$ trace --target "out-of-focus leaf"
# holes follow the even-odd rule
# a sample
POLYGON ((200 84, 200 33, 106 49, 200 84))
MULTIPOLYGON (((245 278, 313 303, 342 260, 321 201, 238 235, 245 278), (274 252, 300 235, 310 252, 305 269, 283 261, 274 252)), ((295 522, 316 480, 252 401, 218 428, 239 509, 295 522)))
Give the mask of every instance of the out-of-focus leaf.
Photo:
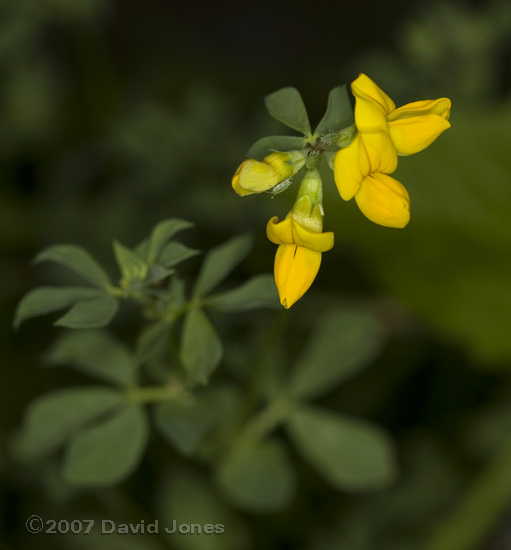
POLYGON ((240 235, 212 249, 206 256, 204 260, 198 277, 195 284, 193 295, 196 297, 204 296, 225 278, 243 259, 249 252, 252 246, 253 239, 250 235, 240 235))
POLYGON ((387 487, 395 481, 396 471, 392 442, 386 434, 379 428, 366 422, 345 416, 307 407, 295 410, 287 423, 289 433, 297 448, 307 462, 317 469, 327 482, 335 488, 352 492, 370 491, 387 487))
POLYGON ((66 482, 72 485, 99 486, 109 486, 121 481, 133 472, 141 458, 145 449, 149 433, 149 429, 144 409, 137 405, 127 405, 92 427, 86 427, 72 437, 67 447, 64 459, 63 470, 63 476, 66 482))
POLYGON ((172 218, 163 221, 156 225, 152 232, 148 242, 146 256, 147 262, 151 265, 157 261, 165 246, 170 239, 178 232, 185 229, 193 227, 194 224, 185 220, 176 218, 172 218))
POLYGON ((169 324, 161 322, 156 322, 145 328, 140 334, 137 341, 135 354, 137 363, 140 365, 145 363, 159 353, 164 347, 168 341, 169 337, 169 324))
POLYGON ((156 283, 162 281, 167 278, 176 272, 173 268, 167 268, 159 264, 154 264, 151 268, 144 282, 145 285, 156 283))
POLYGON ((164 248, 159 259, 159 263, 167 268, 172 267, 184 261, 201 253, 199 250, 192 249, 178 242, 170 242, 164 248))
POLYGON ((177 528, 171 543, 179 550, 247 550, 251 547, 248 530, 242 521, 209 486, 207 481, 194 472, 173 466, 168 477, 160 484, 159 505, 161 524, 170 530, 177 528), (191 525, 195 525, 193 534, 186 535, 184 529, 191 525), (199 535, 197 525, 202 527, 199 535), (181 524, 183 531, 179 531, 181 524))
POLYGON ((265 274, 255 276, 240 286, 232 290, 206 298, 203 303, 204 306, 210 309, 227 312, 245 311, 264 307, 277 308, 280 306, 278 294, 273 276, 265 274))
POLYGON ((189 403, 169 402, 158 405, 155 410, 155 416, 156 426, 165 438, 183 455, 189 456, 194 454, 201 442, 204 436, 211 428, 214 421, 214 416, 208 404, 198 399, 189 403))
POLYGON ((15 454, 23 458, 37 458, 52 451, 58 447, 79 427, 111 410, 121 402, 122 396, 117 390, 101 387, 86 387, 82 388, 72 388, 56 391, 42 395, 30 403, 25 411, 22 429, 14 443, 15 447, 15 454))
POLYGON ((289 391, 295 396, 303 398, 315 398, 366 368, 381 348, 382 342, 382 326, 375 314, 368 310, 347 308, 334 311, 322 318, 306 348, 300 355, 296 364, 292 370, 289 382, 289 391))
POLYGON ((114 296, 105 295, 81 301, 76 303, 68 312, 57 320, 54 324, 58 326, 75 329, 96 328, 100 328, 108 325, 115 315, 119 306, 118 301, 114 296))
POLYGON ((209 411, 212 421, 211 428, 205 435, 200 447, 201 456, 216 456, 219 446, 229 445, 236 431, 239 427, 241 404, 243 398, 239 388, 234 385, 218 382, 213 385, 208 386, 195 394, 197 399, 200 403, 201 408, 209 411))
POLYGON ((288 506, 295 492, 295 473, 283 446, 277 441, 267 441, 257 447, 247 450, 236 450, 221 463, 216 473, 216 479, 220 488, 233 504, 250 512, 267 513, 283 510, 288 506))
POLYGON ((134 248, 134 252, 138 255, 143 258, 147 257, 148 248, 149 244, 149 238, 145 238, 134 248))
POLYGON ((18 328, 24 320, 56 311, 66 308, 82 300, 101 296, 103 292, 93 289, 78 287, 38 287, 27 293, 20 301, 16 309, 13 322, 14 328, 18 328))
POLYGON ((146 277, 148 270, 148 264, 140 255, 116 241, 113 242, 114 253, 123 279, 127 281, 136 280, 142 280, 146 277))
POLYGON ((268 136, 258 140, 249 150, 247 153, 247 157, 256 159, 257 160, 261 160, 273 151, 287 152, 293 150, 301 150, 307 145, 307 139, 303 137, 293 136, 268 136))
POLYGON ((135 362, 131 353, 127 346, 107 332, 92 330, 83 330, 81 331, 65 332, 59 339, 55 341, 45 355, 45 359, 49 364, 68 365, 86 373, 121 386, 132 386, 135 382, 135 362))
POLYGON ((316 128, 315 133, 320 135, 332 130, 339 130, 348 127, 354 123, 353 110, 346 85, 342 85, 334 88, 329 93, 327 109, 324 116, 316 128))
POLYGON ((44 261, 52 261, 66 266, 74 271, 79 275, 93 284, 101 288, 107 288, 111 285, 108 275, 92 256, 84 249, 76 245, 61 244, 51 246, 42 251, 35 257, 34 262, 37 263, 44 261))
POLYGON ((268 111, 271 116, 293 129, 304 134, 311 134, 311 128, 306 109, 300 94, 296 88, 292 87, 286 87, 270 94, 265 97, 265 103, 268 111))
POLYGON ((187 312, 184 323, 181 343, 180 356, 183 364, 194 381, 203 384, 207 384, 209 377, 220 361, 223 353, 222 344, 217 334, 215 329, 205 314, 200 308, 194 307, 187 312))

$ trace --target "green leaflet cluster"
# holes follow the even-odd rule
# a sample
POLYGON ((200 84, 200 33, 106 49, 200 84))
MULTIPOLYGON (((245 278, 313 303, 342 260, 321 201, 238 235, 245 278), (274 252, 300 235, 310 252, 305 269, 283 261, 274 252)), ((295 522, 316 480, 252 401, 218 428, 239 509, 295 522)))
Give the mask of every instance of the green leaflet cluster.
MULTIPOLYGON (((169 483, 189 486, 190 494, 202 493, 212 516, 225 514, 236 523, 214 491, 237 508, 255 513, 279 511, 289 506, 297 489, 295 461, 290 454, 291 448, 336 490, 362 492, 389 486, 397 475, 392 441, 384 431, 371 423, 318 406, 312 402, 363 371, 379 353, 385 338, 381 323, 373 311, 358 307, 327 310, 292 364, 287 365, 280 313, 275 313, 275 322, 236 339, 231 338, 223 377, 208 382, 224 356, 222 341, 208 313, 229 314, 264 307, 278 308, 278 298, 271 275, 258 275, 237 288, 213 293, 251 249, 251 237, 239 236, 207 252, 194 282, 187 285, 178 271, 179 263, 199 253, 173 240, 177 232, 192 226, 187 221, 172 219, 159 223, 148 238, 132 250, 115 241, 114 250, 121 276, 116 286, 103 268, 82 248, 71 245, 52 246, 39 254, 35 261, 54 261, 72 269, 95 287, 41 287, 29 292, 20 302, 15 315, 15 326, 33 317, 67 309, 54 323, 64 329, 42 357, 46 367, 68 366, 103 383, 55 390, 36 398, 26 409, 22 425, 11 441, 11 451, 19 461, 31 464, 57 457, 59 477, 68 487, 100 487, 118 484, 136 470, 146 451, 152 427, 183 457, 209 467, 209 480, 204 487, 193 472, 172 475, 169 483), (132 347, 104 328, 112 321, 122 299, 138 303, 146 322, 132 347), (258 379, 258 371, 266 372, 265 379, 258 379)), ((168 501, 169 510, 177 514, 174 501, 168 501)))

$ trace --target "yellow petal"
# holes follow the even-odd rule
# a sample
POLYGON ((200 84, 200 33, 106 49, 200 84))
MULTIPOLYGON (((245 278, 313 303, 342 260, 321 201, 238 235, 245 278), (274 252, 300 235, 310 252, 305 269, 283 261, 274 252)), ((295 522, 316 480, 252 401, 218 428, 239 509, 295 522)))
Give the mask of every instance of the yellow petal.
POLYGON ((375 132, 377 133, 362 134, 362 143, 367 155, 369 161, 370 173, 376 172, 391 173, 396 170, 398 161, 396 149, 393 144, 389 135, 385 132, 375 132))
POLYGON ((399 228, 405 227, 408 223, 410 218, 410 201, 408 193, 402 184, 393 178, 385 174, 375 173, 367 177, 363 182, 359 191, 355 197, 357 204, 364 215, 373 222, 383 226, 399 228))
POLYGON ((253 193, 260 193, 269 190, 284 179, 272 166, 264 162, 260 162, 253 159, 248 159, 244 164, 239 175, 239 183, 240 187, 253 193))
POLYGON ((414 154, 421 151, 427 147, 443 132, 450 127, 450 123, 444 118, 436 114, 428 114, 426 115, 397 119, 389 123, 390 138, 396 149, 398 154, 404 156, 414 154))
POLYGON ((364 74, 360 74, 358 78, 352 83, 351 88, 353 93, 356 98, 355 111, 355 122, 359 131, 366 132, 385 131, 387 126, 386 120, 386 116, 395 109, 395 105, 391 98, 368 77, 364 74))
POLYGON ((298 223, 294 222, 293 225, 293 235, 294 243, 302 247, 304 247, 312 251, 321 252, 325 252, 331 249, 334 244, 334 236, 333 232, 315 232, 309 231, 298 223))
POLYGON ((451 101, 447 97, 434 100, 425 100, 409 103, 395 110, 389 114, 387 118, 389 122, 399 119, 430 114, 435 114, 447 120, 449 119, 451 106, 451 101))
POLYGON ((354 111, 355 122, 357 129, 361 132, 370 132, 387 131, 387 126, 386 111, 384 111, 378 103, 371 99, 361 98, 357 98, 354 111))
POLYGON ((241 196, 249 195, 253 193, 252 191, 249 191, 242 188, 239 183, 239 176, 241 171, 247 160, 245 160, 240 164, 235 173, 232 179, 232 186, 236 193, 240 195, 241 196))
POLYGON ((276 253, 274 267, 274 275, 275 281, 278 291, 281 304, 287 307, 286 294, 286 285, 289 274, 292 268, 293 261, 296 251, 297 246, 284 244, 279 246, 276 253))
POLYGON ((279 293, 280 301, 284 307, 289 308, 299 299, 302 297, 309 288, 317 275, 321 262, 321 253, 309 250, 300 246, 288 245, 280 245, 277 251, 275 259, 275 279, 279 293))
POLYGON ((340 149, 336 154, 334 161, 334 179, 341 197, 345 200, 350 200, 357 193, 364 178, 369 174, 370 170, 369 160, 361 139, 361 134, 359 133, 348 147, 340 149))
POLYGON ((274 152, 267 156, 263 159, 263 163, 270 165, 279 176, 279 181, 282 181, 293 175, 293 169, 288 162, 290 159, 290 155, 286 153, 278 152, 274 152))
POLYGON ((270 219, 266 228, 267 238, 272 242, 279 245, 290 244, 294 244, 292 220, 291 218, 287 218, 280 223, 278 217, 275 216, 270 219))

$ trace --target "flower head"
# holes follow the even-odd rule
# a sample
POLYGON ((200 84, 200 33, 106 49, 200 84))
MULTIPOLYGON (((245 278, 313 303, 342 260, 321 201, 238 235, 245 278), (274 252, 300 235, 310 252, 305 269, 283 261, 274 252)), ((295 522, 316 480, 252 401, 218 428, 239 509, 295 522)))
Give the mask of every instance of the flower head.
POLYGON ((334 236, 332 232, 322 233, 322 209, 320 197, 322 191, 316 187, 318 182, 321 187, 318 170, 308 171, 303 180, 297 200, 292 210, 283 221, 279 222, 278 217, 271 218, 267 225, 267 235, 270 241, 278 245, 274 268, 275 279, 282 305, 289 308, 304 295, 311 285, 319 271, 322 252, 332 249, 334 242, 334 236))
POLYGON ((409 196, 402 184, 388 175, 397 169, 397 155, 404 156, 416 153, 426 148, 445 130, 450 127, 449 120, 451 101, 446 98, 413 102, 396 109, 395 105, 390 97, 365 75, 361 74, 351 85, 356 101, 354 117, 358 133, 350 146, 340 149, 336 154, 334 164, 334 176, 341 197, 346 201, 354 197, 362 212, 375 223, 391 227, 403 227, 409 222, 409 196))
POLYGON ((232 188, 241 196, 264 192, 269 190, 292 176, 302 168, 305 163, 305 155, 299 151, 290 151, 286 153, 280 152, 274 152, 266 156, 261 162, 254 159, 247 159, 241 163, 232 179, 232 188))

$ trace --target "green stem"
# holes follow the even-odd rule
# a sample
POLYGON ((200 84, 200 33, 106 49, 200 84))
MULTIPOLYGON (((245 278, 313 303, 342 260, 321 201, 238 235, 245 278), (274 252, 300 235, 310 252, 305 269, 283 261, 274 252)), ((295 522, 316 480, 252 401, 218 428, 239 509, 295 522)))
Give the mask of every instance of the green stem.
POLYGON ((246 424, 243 430, 234 443, 234 448, 237 449, 256 446, 263 438, 272 432, 284 422, 291 412, 294 406, 294 401, 285 395, 281 394, 271 401, 262 411, 246 424))
POLYGON ((444 520, 425 546, 425 550, 475 550, 479 548, 492 527, 504 511, 511 501, 511 440, 505 442, 496 454, 491 462, 475 481, 461 502, 451 515, 444 520))

